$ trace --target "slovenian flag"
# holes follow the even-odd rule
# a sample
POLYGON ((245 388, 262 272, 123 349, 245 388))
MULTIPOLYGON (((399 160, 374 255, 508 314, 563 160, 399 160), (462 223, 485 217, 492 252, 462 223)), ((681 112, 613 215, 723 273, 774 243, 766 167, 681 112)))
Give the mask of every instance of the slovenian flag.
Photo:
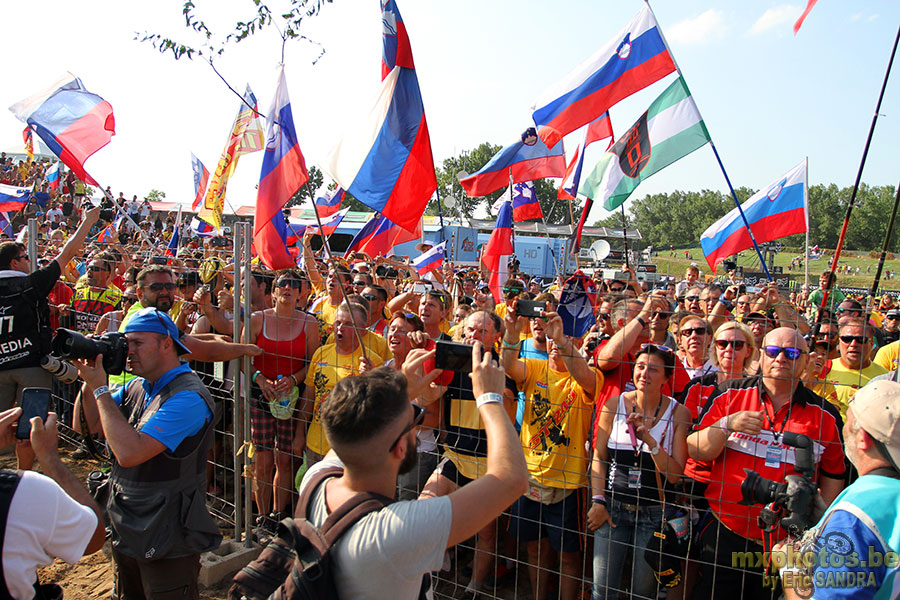
POLYGON ((468 197, 478 197, 487 195, 508 185, 511 179, 515 182, 524 182, 549 177, 562 177, 566 168, 563 144, 559 143, 550 148, 541 140, 535 136, 529 139, 527 131, 525 138, 501 149, 488 163, 477 172, 459 180, 468 197), (526 141, 533 142, 529 145, 526 141))
MULTIPOLYGON (((805 159, 776 182, 759 191, 741 205, 744 214, 758 244, 807 231, 809 218, 808 205, 807 159, 805 159)), ((734 254, 754 246, 737 206, 730 212, 708 228, 701 236, 701 246, 709 265, 715 273, 717 264, 734 254)))
POLYGON ((500 208, 496 224, 483 251, 481 259, 489 271, 489 285, 496 303, 503 302, 502 286, 508 278, 508 256, 513 253, 512 206, 510 201, 504 201, 500 208))
POLYGON ((6 213, 4 212, 0 212, 0 232, 5 235, 11 238, 15 236, 10 222, 6 213))
POLYGON ((533 182, 527 182, 523 183, 517 183, 512 186, 512 203, 513 217, 514 221, 519 222, 532 219, 543 219, 542 211, 538 200, 533 182))
POLYGON ((182 213, 182 208, 180 204, 179 207, 173 233, 165 251, 165 255, 173 257, 177 257, 180 240, 180 233, 182 225, 181 219, 182 213))
POLYGON ((417 273, 422 276, 429 272, 442 268, 446 244, 445 240, 411 261, 412 266, 416 269, 417 273))
POLYGON ((191 210, 196 212, 201 206, 204 198, 210 173, 200 160, 191 152, 192 167, 194 188, 194 199, 192 203, 191 210))
POLYGON ((604 209, 611 211, 621 206, 643 180, 708 143, 710 138, 701 116, 683 79, 679 77, 657 98, 629 130, 625 132, 603 156, 579 188, 579 194, 603 202, 604 209))
POLYGON ((29 187, 21 187, 4 184, 0 184, 0 212, 14 212, 23 208, 27 203, 29 199, 31 191, 29 187))
POLYGON ((364 252, 372 256, 387 256, 392 248, 397 245, 421 237, 421 222, 414 231, 410 232, 398 226, 384 216, 375 213, 351 241, 345 253, 345 257, 354 252, 364 252))
MULTIPOLYGON (((344 218, 350 210, 350 206, 330 216, 329 218, 322 220, 322 229, 321 234, 329 236, 333 234, 344 218)), ((312 227, 313 231, 318 230, 318 223, 307 223, 306 226, 312 227)))
POLYGON ((60 183, 60 162, 55 162, 45 173, 44 181, 48 183, 50 191, 59 189, 60 183))
POLYGON ((263 158, 254 223, 254 244, 261 261, 271 269, 293 268, 297 263, 290 253, 286 244, 288 232, 282 209, 294 195, 309 179, 303 155, 300 150, 294 126, 284 71, 282 67, 274 100, 269 115, 266 146, 263 158))
POLYGON ((93 154, 108 143, 115 132, 113 110, 110 104, 98 95, 88 92, 80 80, 69 72, 45 89, 13 105, 10 109, 16 117, 28 124, 47 145, 52 152, 81 180, 91 185, 98 185, 94 179, 85 172, 84 163, 93 154))
POLYGON ((675 71, 675 64, 667 49, 655 19, 649 7, 645 6, 624 29, 593 55, 546 91, 533 105, 533 118, 541 138, 550 146, 554 145, 566 135, 597 118, 617 103, 675 71))
POLYGON ((341 187, 364 204, 407 231, 415 230, 437 185, 431 146, 422 98, 404 23, 394 0, 387 0, 382 3, 383 45, 382 68, 382 86, 374 106, 363 122, 352 127, 334 149, 322 168, 341 187))
POLYGON ((610 117, 608 111, 592 122, 585 128, 585 134, 581 144, 577 147, 572 159, 567 167, 558 191, 558 200, 575 200, 582 173, 584 161, 584 155, 588 146, 594 142, 609 138, 610 140, 607 150, 611 147, 615 140, 610 117))
POLYGON ((216 230, 208 223, 196 217, 193 217, 190 223, 191 229, 195 236, 205 238, 214 237, 216 234, 216 230))
POLYGON ((336 213, 340 210, 340 205, 344 198, 345 192, 341 187, 336 190, 326 193, 315 200, 314 206, 317 213, 320 218, 324 218, 332 215, 336 213))

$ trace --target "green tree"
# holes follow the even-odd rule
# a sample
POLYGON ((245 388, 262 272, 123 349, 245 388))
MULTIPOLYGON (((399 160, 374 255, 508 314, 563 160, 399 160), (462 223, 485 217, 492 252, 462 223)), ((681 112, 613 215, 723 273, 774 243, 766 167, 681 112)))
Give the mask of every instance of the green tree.
POLYGON ((156 202, 163 201, 166 196, 165 192, 155 189, 151 189, 151 191, 147 194, 145 198, 151 202, 156 202))
POLYGON ((313 194, 322 186, 324 178, 322 171, 314 165, 309 167, 308 172, 309 176, 309 180, 308 184, 301 187, 287 203, 285 207, 289 208, 302 205, 305 200, 310 198, 310 189, 313 194))

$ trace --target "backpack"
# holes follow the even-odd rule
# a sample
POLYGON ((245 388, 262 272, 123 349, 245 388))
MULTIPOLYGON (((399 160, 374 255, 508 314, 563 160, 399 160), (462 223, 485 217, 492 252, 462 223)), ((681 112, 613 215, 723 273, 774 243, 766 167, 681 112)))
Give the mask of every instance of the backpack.
POLYGON ((268 600, 335 599, 339 598, 334 582, 330 550, 340 537, 363 517, 392 503, 392 499, 369 492, 358 493, 332 512, 319 529, 304 517, 309 514, 309 504, 315 490, 328 479, 342 475, 342 467, 329 467, 316 472, 300 495, 296 513, 304 518, 286 518, 278 524, 276 535, 257 558, 236 574, 228 594, 229 600, 268 600))

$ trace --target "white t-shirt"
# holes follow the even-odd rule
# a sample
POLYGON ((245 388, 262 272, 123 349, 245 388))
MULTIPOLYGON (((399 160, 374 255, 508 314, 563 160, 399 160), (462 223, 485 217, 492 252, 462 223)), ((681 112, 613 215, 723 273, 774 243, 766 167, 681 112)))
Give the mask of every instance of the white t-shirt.
POLYGON ((52 563, 55 556, 72 565, 80 560, 97 526, 97 517, 93 510, 76 502, 53 480, 41 474, 26 470, 22 476, 10 505, 2 551, 2 562, 3 574, 11 595, 18 600, 31 600, 34 596, 33 585, 37 580, 36 569, 52 563))
POLYGON ((61 220, 63 216, 63 211, 59 208, 53 208, 46 213, 47 217, 51 223, 55 223, 61 220))
MULTIPOLYGON (((352 527, 335 545, 334 579, 341 599, 371 599, 404 600, 417 598, 421 588, 423 574, 441 569, 452 522, 452 506, 447 496, 423 500, 399 501, 366 516, 352 527)), ((324 492, 326 485, 321 485, 311 500, 311 520, 317 526, 322 526, 328 515, 324 492)), ((343 465, 337 457, 329 456, 308 470, 301 485, 301 491, 310 480, 312 474, 323 468, 343 465)))

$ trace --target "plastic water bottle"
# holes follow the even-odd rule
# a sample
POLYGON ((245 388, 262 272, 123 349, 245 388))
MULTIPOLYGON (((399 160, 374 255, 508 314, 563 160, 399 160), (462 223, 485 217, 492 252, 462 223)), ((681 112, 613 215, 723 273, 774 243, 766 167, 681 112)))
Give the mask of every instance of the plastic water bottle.
MULTIPOLYGON (((270 411, 273 416, 280 420, 287 420, 292 416, 299 394, 298 386, 292 386, 290 390, 279 395, 270 402, 270 411)), ((278 374, 278 381, 282 380, 284 376, 278 374)))

